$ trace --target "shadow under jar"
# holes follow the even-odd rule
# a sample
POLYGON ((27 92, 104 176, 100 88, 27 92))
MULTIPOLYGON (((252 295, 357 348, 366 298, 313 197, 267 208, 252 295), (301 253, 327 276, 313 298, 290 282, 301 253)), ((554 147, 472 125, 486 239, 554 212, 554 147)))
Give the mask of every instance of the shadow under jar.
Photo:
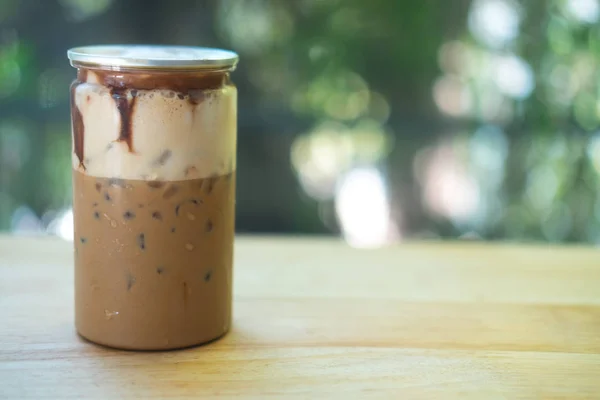
POLYGON ((228 77, 238 60, 236 53, 215 49, 162 46, 91 46, 68 50, 69 60, 79 70, 71 88, 73 190, 75 271, 75 324, 80 335, 93 342, 117 348, 140 350, 160 350, 187 347, 216 339, 227 332, 231 324, 236 151, 237 90, 228 77))

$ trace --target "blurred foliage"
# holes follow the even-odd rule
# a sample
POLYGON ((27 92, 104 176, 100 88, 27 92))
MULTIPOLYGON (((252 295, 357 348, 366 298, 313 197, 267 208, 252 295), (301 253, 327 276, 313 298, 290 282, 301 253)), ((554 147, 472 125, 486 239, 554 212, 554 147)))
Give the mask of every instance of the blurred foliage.
POLYGON ((77 0, 4 0, 0 5, 0 229, 18 229, 15 211, 26 206, 47 226, 50 217, 70 204, 68 85, 74 74, 65 57, 67 47, 108 42, 200 45, 233 48, 242 56, 234 78, 240 90, 237 225, 240 231, 312 233, 340 232, 376 245, 402 236, 507 238, 519 240, 600 241, 600 134, 600 33, 598 0, 458 0, 450 1, 340 0, 228 0, 163 2, 158 0, 97 1, 77 0), (353 215, 363 214, 360 224, 353 215))

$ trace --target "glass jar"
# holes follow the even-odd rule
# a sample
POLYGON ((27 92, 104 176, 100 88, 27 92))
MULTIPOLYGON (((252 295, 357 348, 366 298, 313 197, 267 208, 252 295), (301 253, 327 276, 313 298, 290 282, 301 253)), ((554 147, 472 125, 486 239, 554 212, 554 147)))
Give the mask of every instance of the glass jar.
POLYGON ((171 349, 195 345, 215 339, 228 331, 231 319, 236 153, 237 90, 228 77, 239 59, 235 53, 216 49, 162 46, 91 46, 68 50, 72 65, 79 70, 71 88, 73 192, 75 272, 75 324, 80 335, 96 343, 124 349, 171 349))

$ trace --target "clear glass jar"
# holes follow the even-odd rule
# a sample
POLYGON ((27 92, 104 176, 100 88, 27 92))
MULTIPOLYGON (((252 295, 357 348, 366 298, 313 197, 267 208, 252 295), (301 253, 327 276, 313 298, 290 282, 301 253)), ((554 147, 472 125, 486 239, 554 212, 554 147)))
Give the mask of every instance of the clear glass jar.
POLYGON ((71 86, 75 247, 75 321, 78 332, 84 337, 99 344, 126 349, 168 349, 185 347, 213 340, 227 332, 231 322, 236 152, 237 91, 228 76, 237 63, 237 54, 223 50, 183 47, 92 46, 70 50, 68 56, 78 70, 77 79, 71 86))

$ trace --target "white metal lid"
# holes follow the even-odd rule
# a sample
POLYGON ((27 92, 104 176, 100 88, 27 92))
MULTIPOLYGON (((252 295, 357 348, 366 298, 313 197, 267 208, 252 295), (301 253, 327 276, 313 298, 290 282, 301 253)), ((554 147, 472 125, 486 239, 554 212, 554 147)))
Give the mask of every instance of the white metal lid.
POLYGON ((73 48, 68 50, 67 54, 72 66, 97 66, 110 69, 130 68, 151 69, 234 69, 240 57, 234 52, 222 49, 186 46, 140 45, 96 45, 73 48))

